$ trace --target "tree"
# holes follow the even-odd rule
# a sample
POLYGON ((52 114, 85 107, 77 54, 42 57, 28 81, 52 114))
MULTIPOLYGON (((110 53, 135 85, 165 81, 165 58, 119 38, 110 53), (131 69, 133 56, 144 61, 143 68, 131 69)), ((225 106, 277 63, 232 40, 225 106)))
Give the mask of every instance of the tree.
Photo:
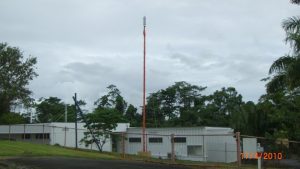
POLYGON ((281 92, 281 93, 278 92, 273 94, 269 94, 262 96, 258 105, 258 111, 265 111, 265 114, 267 114, 267 119, 266 117, 263 123, 266 124, 264 131, 272 135, 277 135, 275 134, 281 131, 287 132, 287 136, 290 139, 300 140, 300 126, 298 122, 299 122, 300 118, 300 97, 299 93, 294 93, 287 95, 286 94, 281 92))
POLYGON ((161 102, 161 93, 159 92, 155 93, 153 93, 147 98, 146 113, 146 118, 147 118, 146 122, 148 127, 160 127, 164 125, 165 121, 165 116, 163 112, 165 112, 160 108, 161 102))
MULTIPOLYGON (((65 118, 65 106, 67 106, 67 118, 68 122, 74 122, 75 120, 75 115, 76 111, 75 106, 74 104, 65 104, 60 98, 54 97, 50 97, 46 99, 44 98, 40 98, 39 101, 41 102, 36 104, 36 109, 37 121, 40 122, 44 123, 51 122, 63 122, 65 121, 64 116, 65 118)), ((79 102, 79 105, 83 105, 87 104, 83 101, 81 100, 77 102, 79 102)))
POLYGON ((17 113, 13 113, 13 112, 11 113, 7 113, 3 114, 0 118, 1 124, 7 125, 8 124, 21 124, 27 122, 25 118, 21 115, 17 113))
POLYGON ((199 86, 190 84, 186 82, 182 81, 180 82, 175 82, 175 84, 159 91, 151 94, 147 99, 147 119, 148 123, 154 127, 165 126, 188 126, 195 125, 194 120, 198 118, 196 109, 194 108, 204 104, 203 97, 200 93, 206 88, 199 86), (193 118, 193 122, 189 121, 193 118))
POLYGON ((25 120, 24 124, 25 123, 36 123, 37 121, 36 117, 34 111, 35 113, 35 110, 33 106, 32 108, 26 109, 25 108, 25 113, 24 111, 21 115, 25 120))
POLYGON ((233 112, 239 112, 241 105, 243 105, 242 96, 238 93, 234 87, 230 87, 226 88, 223 87, 219 92, 219 90, 215 91, 212 95, 208 96, 207 103, 207 107, 210 113, 211 113, 210 118, 214 120, 212 122, 215 124, 210 124, 208 125, 223 126, 229 126, 230 119, 233 112))
POLYGON ((290 79, 288 76, 288 72, 289 68, 296 60, 297 59, 292 57, 288 55, 286 56, 281 57, 274 62, 271 66, 269 70, 269 75, 274 75, 270 81, 266 84, 268 94, 269 93, 274 93, 280 91, 287 92, 290 88, 291 90, 291 85, 290 79))
POLYGON ((287 43, 290 43, 291 47, 292 48, 294 53, 299 54, 300 50, 300 16, 293 16, 283 21, 282 26, 286 33, 286 39, 285 39, 287 43))
POLYGON ((64 114, 65 110, 65 106, 63 102, 59 98, 55 97, 50 97, 46 99, 42 98, 38 101, 40 101, 40 103, 36 105, 36 111, 38 122, 44 123, 53 122, 58 122, 63 121, 64 114))
POLYGON ((265 119, 260 117, 261 113, 258 113, 256 105, 251 101, 247 102, 238 106, 235 106, 235 108, 232 112, 229 121, 229 126, 237 131, 238 131, 245 134, 259 136, 258 131, 261 131, 261 127, 260 129, 258 129, 261 123, 262 122, 266 122, 262 120, 265 119))
MULTIPOLYGON (((300 16, 293 16, 283 21, 282 26, 286 33, 286 37, 285 39, 287 43, 290 43, 292 51, 292 54, 283 56, 276 60, 271 66, 269 70, 269 75, 272 77, 266 85, 268 94, 269 93, 282 92, 286 92, 294 90, 298 88, 299 90, 300 82, 300 16)), ((292 2, 296 4, 300 4, 298 0, 292 0, 292 2)))
POLYGON ((118 88, 114 85, 110 85, 106 88, 108 89, 108 93, 102 96, 93 103, 96 107, 92 113, 86 114, 86 121, 87 125, 85 126, 86 128, 88 124, 91 127, 92 133, 88 132, 84 133, 84 137, 81 141, 87 146, 94 143, 98 143, 100 147, 100 151, 102 151, 103 146, 110 137, 111 130, 116 128, 118 122, 123 122, 127 121, 136 126, 140 116, 136 113, 137 109, 131 104, 127 110, 127 103, 121 95, 121 93, 118 88), (97 138, 95 139, 93 138, 93 134, 97 138))
POLYGON ((107 108, 96 108, 93 113, 86 114, 86 123, 88 123, 84 126, 87 127, 87 125, 91 125, 90 126, 94 135, 96 139, 93 138, 91 133, 89 132, 85 132, 84 134, 84 138, 80 141, 84 143, 86 147, 92 144, 97 142, 98 143, 100 147, 100 151, 103 151, 103 146, 106 142, 108 138, 110 138, 111 131, 117 127, 117 123, 122 120, 122 118, 118 111, 115 110, 117 109, 107 108))
POLYGON ((176 82, 174 86, 173 87, 175 88, 176 92, 176 96, 177 104, 176 106, 179 113, 179 118, 176 123, 176 125, 185 126, 193 126, 197 125, 200 120, 197 108, 201 107, 204 103, 203 98, 206 98, 201 95, 202 94, 200 93, 206 89, 206 87, 196 86, 198 85, 192 85, 186 82, 176 82))
POLYGON ((103 108, 113 108, 117 110, 122 115, 124 114, 127 107, 127 103, 121 95, 121 93, 118 88, 114 85, 110 85, 106 88, 108 89, 108 94, 107 94, 103 96, 97 100, 96 100, 94 104, 100 109, 103 108))
POLYGON ((291 2, 296 4, 300 4, 300 0, 291 0, 291 2))
POLYGON ((29 106, 33 99, 30 96, 32 92, 27 88, 29 83, 34 77, 38 76, 35 70, 35 65, 37 61, 35 57, 31 57, 24 59, 23 53, 18 48, 9 46, 5 43, 0 43, 0 115, 5 113, 9 113, 12 105, 22 103, 26 106, 29 106))
POLYGON ((141 115, 137 113, 137 108, 136 108, 131 104, 130 104, 127 109, 125 113, 125 118, 130 124, 130 126, 135 127, 141 126, 141 115))
POLYGON ((121 113, 122 116, 124 113, 125 113, 127 105, 126 101, 125 101, 121 95, 118 95, 116 98, 115 103, 115 107, 114 107, 117 111, 121 113))
MULTIPOLYGON (((271 66, 269 70, 269 77, 264 80, 268 81, 266 85, 267 93, 261 97, 257 106, 257 111, 256 120, 257 118, 256 133, 259 136, 264 136, 275 140, 279 138, 286 138, 294 140, 300 140, 300 127, 299 123, 300 117, 300 68, 300 16, 293 16, 283 21, 282 26, 286 33, 286 43, 290 43, 291 51, 288 55, 283 56, 276 60, 271 66)), ((295 152, 299 151, 299 145, 292 148, 295 152)), ((291 0, 291 2, 299 5, 300 1, 298 0, 291 0)))

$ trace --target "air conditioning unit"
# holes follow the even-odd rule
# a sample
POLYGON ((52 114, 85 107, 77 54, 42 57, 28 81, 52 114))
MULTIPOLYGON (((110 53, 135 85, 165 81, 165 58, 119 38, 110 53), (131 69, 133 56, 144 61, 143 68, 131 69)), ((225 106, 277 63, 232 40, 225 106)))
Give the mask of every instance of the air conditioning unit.
POLYGON ((168 152, 167 154, 167 158, 170 159, 171 159, 172 153, 168 152))
MULTIPOLYGON (((170 152, 167 153, 167 158, 170 159, 172 158, 172 153, 170 152)), ((175 153, 175 160, 177 156, 176 155, 175 153)))

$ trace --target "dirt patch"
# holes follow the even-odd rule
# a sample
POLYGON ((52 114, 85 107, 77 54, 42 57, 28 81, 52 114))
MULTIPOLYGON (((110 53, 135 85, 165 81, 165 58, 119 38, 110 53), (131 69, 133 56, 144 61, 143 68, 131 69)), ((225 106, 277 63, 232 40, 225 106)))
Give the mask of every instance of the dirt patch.
MULTIPOLYGON (((75 158, 53 157, 30 157, 26 158, 19 158, 9 159, 5 160, 5 164, 9 164, 11 166, 17 166, 17 169, 187 169, 186 167, 173 165, 161 164, 150 163, 135 161, 112 160, 99 160, 93 159, 75 158)), ((11 169, 9 168, 2 168, 5 169, 11 169)))

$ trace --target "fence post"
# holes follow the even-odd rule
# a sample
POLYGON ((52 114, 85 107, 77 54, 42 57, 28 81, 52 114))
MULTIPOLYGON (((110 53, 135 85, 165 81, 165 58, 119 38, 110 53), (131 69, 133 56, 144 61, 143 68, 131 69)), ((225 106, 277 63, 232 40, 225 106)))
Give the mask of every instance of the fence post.
POLYGON ((24 126, 23 131, 23 142, 25 140, 25 136, 26 128, 26 124, 24 124, 23 128, 24 126))
POLYGON ((9 142, 11 139, 11 125, 9 125, 9 142))
POLYGON ((125 143, 124 132, 122 132, 122 137, 121 135, 122 139, 121 137, 122 141, 122 158, 125 159, 125 143))
POLYGON ((64 134, 64 147, 66 147, 66 138, 67 140, 66 136, 67 138, 66 130, 67 132, 67 127, 65 125, 64 131, 65 129, 64 134))
POLYGON ((43 127, 42 140, 43 145, 44 144, 44 140, 45 132, 45 127, 43 123, 43 127))
POLYGON ((148 136, 146 132, 145 137, 145 147, 147 153, 148 151, 148 136))
POLYGON ((225 163, 227 163, 227 142, 225 142, 225 163))
POLYGON ((241 155, 240 146, 240 132, 236 132, 236 136, 237 148, 237 167, 240 168, 241 164, 240 153, 241 155))
POLYGON ((175 151, 174 138, 174 134, 171 134, 171 159, 174 163, 175 159, 175 151))
POLYGON ((55 143, 55 139, 54 128, 56 126, 52 126, 52 145, 56 144, 55 143))
POLYGON ((204 148, 205 142, 204 136, 203 134, 202 141, 202 149, 203 157, 203 161, 206 161, 205 156, 205 152, 204 148))

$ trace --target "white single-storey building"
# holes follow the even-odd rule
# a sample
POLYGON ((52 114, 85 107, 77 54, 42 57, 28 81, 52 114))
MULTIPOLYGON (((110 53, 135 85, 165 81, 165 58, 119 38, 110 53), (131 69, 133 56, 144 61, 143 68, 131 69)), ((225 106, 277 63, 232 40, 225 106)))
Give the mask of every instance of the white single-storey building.
MULTIPOLYGON (((54 123, 48 123, 26 124, 4 125, 0 125, 0 139, 7 139, 19 141, 25 141, 44 144, 57 145, 68 147, 76 147, 75 140, 75 123, 70 123, 56 122, 54 123)), ((77 123, 77 142, 78 148, 98 150, 96 144, 93 144, 86 148, 84 143, 80 142, 84 136, 84 132, 89 131, 84 127, 84 123, 77 123)), ((128 127, 129 127, 129 123, 118 123, 118 126, 111 132, 125 132, 128 127)), ((110 137, 106 142, 103 147, 103 151, 112 152, 112 140, 110 137)))
MULTIPOLYGON (((151 157, 162 158, 170 158, 172 150, 171 134, 174 134, 174 151, 177 159, 199 161, 226 162, 235 162, 237 159, 237 147, 233 129, 229 128, 217 127, 171 127, 169 128, 146 128, 146 145, 147 151, 151 152, 151 157)), ((25 141, 44 144, 57 145, 68 147, 75 147, 75 123, 57 123, 20 124, 12 125, 0 125, 0 139, 7 139, 21 141, 25 141)), ((103 147, 103 151, 112 152, 112 151, 123 152, 127 154, 137 154, 143 149, 142 138, 142 129, 137 127, 130 127, 128 123, 119 123, 116 129, 112 131, 112 135, 106 142, 103 147), (124 139, 120 139, 121 133, 124 133, 124 139)), ((77 142, 78 148, 98 150, 98 149, 95 143, 87 147, 80 141, 84 136, 84 132, 88 132, 83 123, 78 123, 78 138, 77 142)))
MULTIPOLYGON (((173 127, 171 128, 146 128, 146 147, 148 152, 150 150, 151 156, 159 158, 170 158, 172 149, 171 138, 171 134, 174 134, 174 149, 175 155, 177 159, 199 161, 226 162, 235 162, 237 159, 237 147, 233 129, 229 128, 217 127, 173 127)), ((126 138, 124 142, 125 146, 125 154, 136 154, 142 150, 142 141, 141 128, 133 128, 127 128, 126 134, 126 138)), ((118 148, 118 152, 122 152, 122 149, 118 148)))

